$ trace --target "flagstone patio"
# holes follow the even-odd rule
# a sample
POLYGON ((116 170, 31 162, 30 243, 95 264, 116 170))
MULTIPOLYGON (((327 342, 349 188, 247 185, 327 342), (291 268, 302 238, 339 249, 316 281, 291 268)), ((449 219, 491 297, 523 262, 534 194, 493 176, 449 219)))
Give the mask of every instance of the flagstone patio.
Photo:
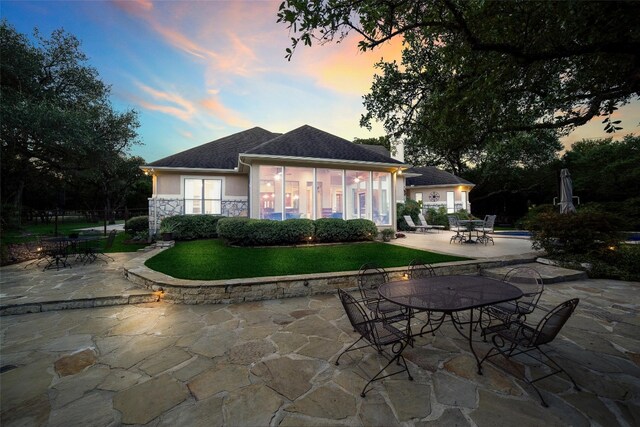
MULTIPOLYGON (((447 325, 433 336, 420 337, 406 352, 414 382, 401 375, 377 382, 365 399, 358 396, 368 376, 375 372, 381 361, 374 351, 361 350, 335 367, 335 357, 356 337, 335 294, 227 305, 179 305, 160 302, 44 312, 2 317, 0 327, 1 371, 1 425, 95 426, 118 425, 186 426, 237 425, 367 425, 393 426, 462 425, 476 426, 527 425, 640 425, 640 283, 599 280, 580 280, 548 285, 541 301, 548 307, 575 296, 581 298, 579 307, 551 348, 562 364, 574 377, 583 391, 575 391, 568 381, 557 375, 540 383, 550 408, 542 407, 531 387, 491 365, 485 365, 483 376, 477 375, 467 342, 447 325)), ((109 287, 122 274, 109 265, 95 280, 109 287)), ((54 289, 71 286, 48 275, 40 283, 54 289)), ((525 369, 525 365, 515 365, 516 372, 525 369)))

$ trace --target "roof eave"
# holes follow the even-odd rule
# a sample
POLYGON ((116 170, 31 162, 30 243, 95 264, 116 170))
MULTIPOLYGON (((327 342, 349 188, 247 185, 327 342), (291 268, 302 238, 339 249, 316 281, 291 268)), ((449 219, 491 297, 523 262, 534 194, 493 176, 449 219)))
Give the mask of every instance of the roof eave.
POLYGON ((143 165, 139 167, 144 171, 152 171, 175 172, 208 173, 240 173, 237 167, 232 169, 216 168, 201 168, 179 167, 167 167, 159 166, 143 165))
POLYGON ((394 168, 402 170, 408 169, 413 166, 409 164, 399 163, 389 163, 336 159, 329 159, 306 157, 287 156, 279 155, 249 154, 240 154, 240 157, 246 160, 266 160, 300 162, 323 164, 333 164, 357 166, 373 166, 383 168, 394 168))
POLYGON ((447 183, 443 184, 431 184, 427 185, 423 184, 413 185, 407 185, 407 187, 412 188, 421 188, 419 187, 430 188, 443 187, 458 186, 475 187, 475 184, 469 183, 447 183))

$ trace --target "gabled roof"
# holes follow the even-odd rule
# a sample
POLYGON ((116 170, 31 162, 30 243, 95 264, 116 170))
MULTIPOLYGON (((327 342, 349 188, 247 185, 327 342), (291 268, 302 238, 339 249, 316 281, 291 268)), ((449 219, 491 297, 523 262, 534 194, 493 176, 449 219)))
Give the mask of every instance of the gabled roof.
POLYGON ((355 144, 347 140, 312 127, 307 124, 294 130, 290 131, 245 152, 246 156, 258 155, 336 160, 377 163, 402 165, 403 163, 381 153, 365 148, 361 145, 355 144))
POLYGON ((389 150, 388 150, 383 146, 379 145, 367 144, 358 144, 362 147, 386 156, 387 157, 391 157, 389 150))
POLYGON ((431 166, 432 167, 414 167, 404 172, 408 175, 413 174, 419 174, 419 176, 407 176, 406 181, 406 186, 422 186, 445 185, 467 185, 474 186, 476 185, 453 174, 431 166))
POLYGON ((265 142, 273 139, 280 135, 279 133, 273 133, 259 127, 254 128, 224 137, 161 159, 148 164, 147 166, 156 167, 181 168, 216 169, 233 169, 238 166, 238 155, 251 149, 265 142))

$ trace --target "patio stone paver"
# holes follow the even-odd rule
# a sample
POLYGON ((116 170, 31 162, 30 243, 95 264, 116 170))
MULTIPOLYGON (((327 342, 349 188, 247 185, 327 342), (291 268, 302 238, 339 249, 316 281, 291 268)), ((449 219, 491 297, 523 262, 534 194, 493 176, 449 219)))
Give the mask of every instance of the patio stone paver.
POLYGON ((168 375, 162 375, 117 393, 113 398, 113 408, 122 413, 122 422, 126 424, 145 424, 149 422, 188 398, 188 391, 180 382, 168 375))
MULTIPOLYGON (((369 376, 385 362, 370 349, 357 350, 342 358, 338 367, 333 363, 340 351, 357 339, 335 295, 314 295, 309 297, 226 305, 177 305, 159 302, 3 316, 0 325, 0 421, 1 425, 67 426, 71 425, 230 426, 240 425, 303 426, 421 426, 436 425, 519 426, 631 426, 640 424, 640 283, 605 280, 584 280, 547 285, 541 302, 546 308, 577 295, 581 300, 576 312, 550 347, 551 353, 574 377, 583 390, 577 392, 561 374, 538 383, 550 407, 542 407, 532 387, 504 372, 502 367, 517 374, 542 372, 526 360, 508 365, 496 358, 497 365, 484 365, 484 375, 478 375, 467 342, 448 325, 434 335, 419 337, 405 353, 414 382, 401 375, 376 382, 364 400, 359 395, 369 376)), ((68 272, 26 272, 30 286, 46 286, 45 293, 56 287, 83 286, 81 281, 69 280, 68 272)), ((93 284, 118 283, 121 273, 112 265, 93 268, 93 284)), ((15 285, 21 271, 5 275, 0 269, 2 292, 8 280, 15 285)))
POLYGON ((321 386, 297 400, 291 405, 284 409, 288 412, 294 412, 317 418, 334 419, 338 420, 346 418, 356 412, 356 399, 351 395, 334 386, 321 386))
POLYGON ((217 366, 198 375, 189 382, 188 386, 191 393, 197 400, 202 400, 221 392, 225 391, 230 392, 243 387, 250 385, 249 374, 247 367, 235 365, 229 365, 225 366, 217 366))

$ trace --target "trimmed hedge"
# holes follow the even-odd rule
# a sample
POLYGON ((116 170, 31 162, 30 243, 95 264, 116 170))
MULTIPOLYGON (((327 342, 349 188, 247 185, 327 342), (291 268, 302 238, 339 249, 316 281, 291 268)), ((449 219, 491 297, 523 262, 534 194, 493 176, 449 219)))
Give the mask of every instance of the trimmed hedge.
POLYGON ((188 240, 214 238, 218 237, 217 228, 218 221, 226 217, 211 215, 178 215, 164 218, 161 223, 161 228, 165 227, 169 227, 173 229, 173 238, 176 240, 188 240))
POLYGON ((264 220, 244 218, 226 218, 218 221, 218 235, 231 244, 243 246, 265 246, 298 244, 312 241, 321 242, 340 242, 370 240, 374 240, 378 233, 377 226, 371 221, 362 219, 346 220, 331 218, 324 218, 314 221, 307 219, 290 219, 282 221, 264 220))
POLYGON ((140 232, 149 232, 149 216, 136 216, 138 217, 133 217, 126 221, 124 228, 126 233, 133 236, 140 232))

